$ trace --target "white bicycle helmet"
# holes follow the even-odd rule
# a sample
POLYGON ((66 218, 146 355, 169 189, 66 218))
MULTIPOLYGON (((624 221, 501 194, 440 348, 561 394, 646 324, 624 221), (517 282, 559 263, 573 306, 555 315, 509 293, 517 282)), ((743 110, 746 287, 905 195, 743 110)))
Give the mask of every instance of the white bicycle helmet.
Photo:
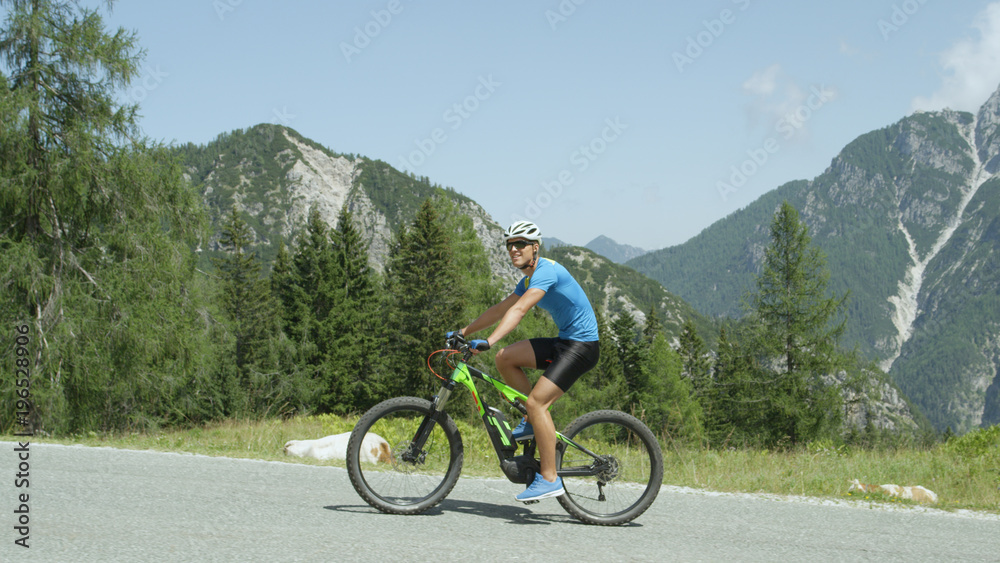
POLYGON ((509 226, 503 233, 503 240, 505 245, 511 238, 522 238, 537 243, 541 241, 541 232, 538 226, 529 221, 517 221, 509 226))

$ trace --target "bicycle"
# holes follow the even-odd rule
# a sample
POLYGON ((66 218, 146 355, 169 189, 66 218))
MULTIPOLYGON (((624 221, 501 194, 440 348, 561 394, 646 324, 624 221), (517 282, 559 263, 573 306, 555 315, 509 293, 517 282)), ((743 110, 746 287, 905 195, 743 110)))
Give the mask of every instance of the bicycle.
MULTIPOLYGON (((511 436, 511 427, 502 412, 486 403, 476 387, 475 379, 489 383, 504 400, 524 415, 527 397, 498 379, 468 364, 474 352, 462 337, 456 336, 447 340, 447 349, 436 352, 445 354, 446 365, 454 369, 447 378, 437 374, 428 360, 428 366, 443 382, 439 392, 430 400, 414 397, 397 397, 381 402, 367 411, 353 429, 348 445, 346 460, 350 481, 362 499, 381 512, 395 514, 419 514, 435 506, 446 498, 458 481, 464 458, 462 438, 454 420, 444 411, 454 389, 460 385, 469 390, 496 452, 502 472, 512 483, 529 484, 540 469, 533 439, 515 443, 511 436), (362 441, 369 431, 378 434, 388 442, 391 452, 387 462, 362 462, 360 452, 362 441), (456 355, 462 359, 451 362, 456 355)), ((556 465, 567 492, 555 498, 569 514, 586 523, 600 525, 620 525, 632 521, 648 509, 657 496, 662 482, 663 464, 660 445, 648 427, 634 416, 615 410, 599 410, 582 415, 557 434, 556 465)))

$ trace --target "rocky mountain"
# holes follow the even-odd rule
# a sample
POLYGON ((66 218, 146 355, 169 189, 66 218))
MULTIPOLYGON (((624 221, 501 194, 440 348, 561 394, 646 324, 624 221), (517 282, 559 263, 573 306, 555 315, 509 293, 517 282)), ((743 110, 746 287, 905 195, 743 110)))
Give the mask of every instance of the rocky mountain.
POLYGON ((545 249, 549 249, 556 248, 562 246, 573 246, 555 237, 545 235, 543 243, 545 249))
POLYGON ((637 247, 618 243, 604 235, 600 235, 585 245, 585 247, 619 264, 623 264, 629 260, 645 254, 647 251, 637 247))
POLYGON ((773 213, 784 199, 796 207, 809 227, 813 242, 826 253, 831 289, 839 294, 850 291, 847 342, 878 363, 940 431, 949 427, 959 432, 1000 422, 1000 274, 998 250, 1000 230, 1000 90, 975 113, 952 111, 918 112, 880 130, 864 134, 845 147, 824 173, 812 180, 787 183, 713 225, 688 242, 633 259, 627 264, 650 276, 705 314, 740 316, 740 296, 752 287, 754 274, 759 271, 773 213))
POLYGON ((480 239, 487 250, 494 275, 512 284, 518 279, 502 246, 502 228, 474 201, 452 190, 432 185, 428 179, 401 173, 382 161, 333 152, 303 137, 293 130, 282 126, 263 124, 249 129, 223 134, 204 146, 188 145, 176 148, 187 178, 200 192, 208 208, 215 235, 200 248, 205 262, 218 253, 219 221, 234 205, 247 214, 247 221, 254 232, 260 253, 265 263, 271 263, 281 241, 290 246, 313 208, 318 210, 322 219, 332 228, 336 228, 339 209, 346 204, 369 249, 369 260, 375 270, 382 271, 387 260, 392 237, 400 225, 412 220, 421 202, 432 195, 450 198, 462 213, 471 217, 480 239))
MULTIPOLYGON (((845 424, 856 429, 866 428, 869 424, 875 428, 892 432, 917 432, 929 426, 929 422, 922 414, 888 377, 879 373, 869 373, 867 383, 862 389, 855 389, 848 386, 844 387, 843 397, 845 406, 845 424)), ((833 374, 832 378, 843 384, 842 374, 833 374)))

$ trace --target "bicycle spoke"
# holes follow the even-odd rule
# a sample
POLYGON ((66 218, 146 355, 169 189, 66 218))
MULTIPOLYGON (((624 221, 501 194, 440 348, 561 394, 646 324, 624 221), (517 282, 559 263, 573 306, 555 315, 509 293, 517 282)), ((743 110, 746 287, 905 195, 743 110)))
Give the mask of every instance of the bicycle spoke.
POLYGON ((632 520, 644 511, 657 495, 662 477, 662 459, 658 445, 650 432, 634 417, 612 411, 600 411, 583 416, 568 427, 566 434, 577 444, 591 452, 597 452, 598 460, 568 444, 559 459, 559 470, 568 494, 559 498, 561 503, 571 514, 587 522, 601 524, 619 524, 632 520))
POLYGON ((412 442, 431 410, 429 401, 413 398, 391 399, 374 407, 359 422, 354 432, 365 431, 380 435, 388 442, 390 449, 386 458, 374 462, 362 460, 355 450, 349 451, 348 469, 355 488, 368 503, 382 511, 394 513, 419 513, 435 505, 446 496, 457 481, 462 465, 462 450, 461 439, 451 419, 445 416, 431 428, 422 448, 416 448, 412 442))

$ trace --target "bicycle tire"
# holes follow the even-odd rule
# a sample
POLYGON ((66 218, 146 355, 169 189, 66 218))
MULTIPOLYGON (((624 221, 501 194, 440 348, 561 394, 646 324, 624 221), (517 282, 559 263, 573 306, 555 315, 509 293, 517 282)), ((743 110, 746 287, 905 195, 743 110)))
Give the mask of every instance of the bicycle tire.
MULTIPOLYGON (((567 426, 563 435, 609 460, 609 466, 614 468, 600 477, 563 477, 566 493, 556 498, 570 515, 586 523, 598 525, 622 525, 635 519, 648 509, 657 497, 662 483, 663 473, 662 452, 659 443, 647 426, 635 417, 619 411, 603 410, 584 414, 567 426)), ((557 470, 572 466, 585 466, 593 463, 593 458, 579 451, 571 445, 560 443, 557 449, 557 470)))
POLYGON ((364 501, 381 512, 393 514, 419 514, 437 505, 449 494, 459 479, 464 459, 462 439, 455 423, 446 413, 439 413, 440 418, 434 424, 419 460, 407 461, 406 454, 419 426, 432 411, 432 402, 416 397, 399 397, 384 401, 369 409, 359 420, 351 434, 346 455, 347 468, 351 483, 364 501), (388 448, 377 453, 379 459, 373 463, 361 450, 364 439, 368 433, 378 434, 386 441, 388 448))

